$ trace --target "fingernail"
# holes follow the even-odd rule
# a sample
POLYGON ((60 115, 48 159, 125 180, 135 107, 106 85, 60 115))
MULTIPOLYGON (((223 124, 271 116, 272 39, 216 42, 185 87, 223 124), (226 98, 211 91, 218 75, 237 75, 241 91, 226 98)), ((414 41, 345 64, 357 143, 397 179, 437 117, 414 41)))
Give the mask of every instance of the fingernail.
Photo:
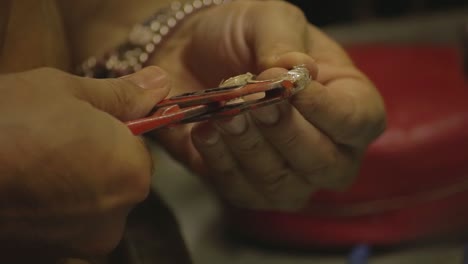
POLYGON ((197 141, 198 141, 206 145, 213 145, 217 143, 219 141, 220 137, 219 132, 211 125, 207 123, 196 126, 194 129, 194 134, 193 134, 197 141))
POLYGON ((267 125, 272 125, 276 124, 279 120, 280 118, 280 114, 278 106, 274 105, 269 105, 271 106, 268 106, 256 109, 251 112, 252 116, 261 123, 267 125))
POLYGON ((167 88, 169 83, 169 79, 167 73, 160 68, 155 66, 149 66, 135 73, 123 77, 121 78, 127 80, 144 89, 148 89, 167 88))
POLYGON ((244 115, 238 115, 228 120, 221 120, 217 121, 217 125, 222 129, 228 133, 234 135, 239 135, 243 133, 246 130, 247 126, 247 121, 244 115))

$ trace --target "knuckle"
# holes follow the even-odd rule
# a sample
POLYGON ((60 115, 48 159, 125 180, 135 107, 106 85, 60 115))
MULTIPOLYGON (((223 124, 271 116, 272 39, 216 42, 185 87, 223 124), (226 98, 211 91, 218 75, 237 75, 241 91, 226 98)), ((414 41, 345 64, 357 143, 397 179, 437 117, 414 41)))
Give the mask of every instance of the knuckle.
POLYGON ((373 103, 368 103, 358 104, 359 100, 355 99, 351 99, 343 105, 340 113, 342 118, 339 121, 341 127, 346 128, 340 130, 334 140, 338 143, 349 144, 357 147, 364 146, 368 144, 382 134, 385 129, 387 124, 385 107, 383 102, 376 93, 371 85, 366 93, 369 98, 378 99, 373 101, 373 103))
POLYGON ((126 83, 120 80, 114 79, 107 79, 104 81, 106 81, 110 89, 114 92, 115 98, 115 99, 123 105, 126 105, 132 101, 131 98, 131 93, 127 93, 127 91, 126 87, 122 87, 122 83, 126 83))
POLYGON ((347 103, 343 105, 339 114, 340 116, 336 123, 338 127, 333 131, 336 131, 332 137, 335 142, 339 144, 360 145, 362 144, 363 139, 367 137, 370 122, 369 117, 362 109, 357 107, 355 100, 349 100, 347 103))
POLYGON ((120 106, 125 106, 114 110, 117 111, 117 116, 121 116, 125 113, 132 113, 136 106, 136 94, 132 91, 134 91, 134 86, 128 85, 126 81, 119 79, 106 79, 102 81, 108 82, 107 85, 110 90, 112 94, 113 104, 120 106))
POLYGON ((234 145, 235 151, 239 153, 239 154, 252 155, 252 153, 256 150, 261 149, 266 143, 264 139, 260 136, 248 136, 250 137, 246 137, 238 142, 234 145))
POLYGON ((151 169, 146 169, 147 165, 142 163, 136 164, 132 164, 122 165, 118 167, 118 172, 121 178, 121 188, 125 188, 128 195, 127 202, 133 205, 142 201, 148 196, 151 188, 151 169))
POLYGON ((286 14, 292 16, 290 17, 295 17, 297 18, 305 21, 305 14, 303 10, 297 6, 291 3, 284 1, 276 1, 272 2, 268 2, 273 6, 279 10, 280 10, 286 14))
POLYGON ((346 132, 341 133, 337 138, 337 143, 351 144, 357 146, 361 146, 369 144, 373 140, 383 133, 386 127, 386 119, 384 114, 376 113, 358 113, 354 112, 345 115, 341 123, 346 127, 350 129, 346 132))
POLYGON ((292 97, 291 103, 295 106, 298 111, 303 115, 306 120, 313 123, 316 118, 316 116, 320 115, 323 111, 324 105, 329 105, 329 99, 330 95, 328 89, 318 89, 318 91, 311 92, 307 90, 305 90, 301 93, 296 96, 292 97))
POLYGON ((295 131, 284 135, 284 138, 276 140, 276 144, 283 146, 286 148, 291 149, 296 149, 301 144, 300 140, 300 136, 298 132, 299 131, 295 131))
POLYGON ((333 145, 322 151, 321 155, 318 159, 317 162, 314 167, 310 167, 312 168, 311 173, 318 172, 322 172, 328 173, 329 171, 337 166, 339 157, 339 151, 335 145, 333 145))
POLYGON ((274 200, 278 198, 277 196, 280 194, 288 178, 291 177, 291 173, 286 170, 280 170, 275 172, 263 174, 256 177, 253 183, 259 186, 264 194, 270 200, 274 200))
POLYGON ((296 171, 296 174, 306 179, 309 184, 321 187, 329 186, 330 182, 334 182, 334 179, 330 176, 332 171, 337 167, 338 159, 337 155, 336 150, 330 150, 322 153, 319 161, 314 164, 312 161, 310 167, 305 171, 296 171))
POLYGON ((324 151, 321 164, 323 165, 319 166, 319 169, 323 171, 327 171, 332 168, 336 167, 337 164, 339 159, 339 151, 335 145, 331 146, 330 145, 329 149, 324 151))

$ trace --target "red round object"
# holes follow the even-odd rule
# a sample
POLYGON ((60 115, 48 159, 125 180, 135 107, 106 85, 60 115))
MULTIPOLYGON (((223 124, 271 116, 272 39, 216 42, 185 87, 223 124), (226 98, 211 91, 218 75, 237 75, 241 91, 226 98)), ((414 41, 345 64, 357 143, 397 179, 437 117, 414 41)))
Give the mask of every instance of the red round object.
POLYGON ((355 62, 374 82, 383 96, 388 114, 388 126, 386 131, 369 149, 363 162, 359 177, 350 190, 341 193, 322 191, 312 196, 310 206, 300 213, 265 212, 237 209, 229 210, 230 226, 238 232, 256 239, 298 247, 306 247, 314 245, 333 246, 346 246, 362 243, 381 245, 391 245, 421 239, 427 237, 464 231, 468 229, 468 82, 463 75, 462 56, 455 47, 419 45, 367 45, 350 47, 348 51, 355 62))

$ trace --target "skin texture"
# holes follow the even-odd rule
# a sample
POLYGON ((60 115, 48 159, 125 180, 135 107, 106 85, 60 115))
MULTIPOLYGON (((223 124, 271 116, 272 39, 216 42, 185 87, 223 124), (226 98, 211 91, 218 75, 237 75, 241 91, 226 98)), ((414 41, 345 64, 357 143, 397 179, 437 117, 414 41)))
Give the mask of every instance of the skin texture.
POLYGON ((105 255, 119 242, 129 209, 145 198, 150 184, 151 164, 149 155, 140 140, 132 135, 121 122, 143 116, 168 93, 172 95, 216 86, 222 79, 245 72, 260 73, 259 78, 271 78, 298 64, 305 64, 314 78, 310 86, 286 102, 227 120, 221 120, 157 131, 153 135, 177 159, 197 173, 218 192, 221 198, 234 205, 265 210, 297 210, 306 205, 311 194, 318 189, 342 190, 351 184, 359 167, 360 160, 368 144, 382 132, 385 126, 385 111, 381 98, 373 85, 355 66, 340 46, 316 28, 308 23, 299 9, 283 1, 242 0, 201 11, 187 18, 153 56, 151 63, 164 69, 153 67, 135 76, 121 79, 97 80, 82 79, 65 73, 88 56, 101 54, 124 40, 132 25, 143 20, 169 1, 97 1, 7 0, 0 21, 0 72, 11 74, 0 75, 0 127, 2 131, 0 138, 0 202, 0 217, 0 240, 15 247, 29 248, 33 245, 43 245, 52 257, 105 255), (168 90, 168 81, 173 89, 168 90))
MULTIPOLYGON (((152 163, 150 155, 140 138, 134 136, 121 121, 129 120, 146 115, 157 102, 166 96, 169 90, 167 80, 160 68, 152 67, 121 79, 95 80, 76 77, 54 69, 46 68, 15 74, 0 76, 0 113, 1 143, 0 160, 0 242, 4 248, 16 249, 12 253, 22 249, 33 249, 46 257, 55 258, 65 256, 91 256, 105 254, 114 248, 120 240, 129 210, 145 198, 149 191, 152 163)), ((8 250, 1 257, 9 256, 8 250)))

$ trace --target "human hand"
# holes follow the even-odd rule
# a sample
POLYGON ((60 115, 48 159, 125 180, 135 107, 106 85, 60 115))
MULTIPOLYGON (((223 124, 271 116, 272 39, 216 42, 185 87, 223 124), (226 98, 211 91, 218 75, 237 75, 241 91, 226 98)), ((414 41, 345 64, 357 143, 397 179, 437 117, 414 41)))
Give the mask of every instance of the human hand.
POLYGON ((287 210, 301 208, 307 203, 312 192, 318 189, 342 190, 351 184, 358 170, 361 158, 368 144, 382 132, 385 126, 385 112, 382 100, 374 86, 355 66, 340 46, 315 27, 308 24, 301 10, 283 1, 237 1, 202 11, 187 20, 155 55, 153 62, 169 71, 174 78, 175 94, 216 86, 221 79, 249 71, 255 73, 264 72, 258 77, 265 78, 275 76, 295 65, 305 64, 315 79, 307 88, 296 95, 290 102, 271 106, 228 120, 222 120, 174 129, 157 131, 157 136, 173 155, 207 178, 222 196, 237 206, 262 209, 276 209, 287 210))
POLYGON ((169 91, 166 74, 157 67, 149 67, 137 73, 120 79, 97 80, 72 76, 57 70, 44 68, 22 73, 0 75, 0 129, 0 239, 2 260, 15 253, 21 253, 14 256, 16 261, 22 257, 50 254, 50 257, 102 255, 114 248, 120 240, 125 224, 126 217, 133 206, 143 200, 149 192, 152 160, 141 139, 132 135, 130 130, 121 122, 145 116, 169 91), (24 250, 30 253, 24 256, 24 250))

